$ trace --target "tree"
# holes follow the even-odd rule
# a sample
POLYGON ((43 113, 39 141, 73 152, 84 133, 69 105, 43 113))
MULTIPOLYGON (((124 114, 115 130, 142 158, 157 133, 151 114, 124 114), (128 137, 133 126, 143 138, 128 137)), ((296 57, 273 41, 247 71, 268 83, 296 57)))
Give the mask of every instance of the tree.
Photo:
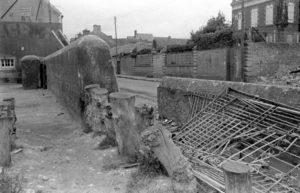
POLYGON ((229 47, 233 45, 234 44, 233 31, 230 24, 226 22, 226 19, 224 14, 220 12, 219 12, 217 17, 213 17, 208 20, 206 25, 201 27, 198 31, 194 32, 192 30, 191 35, 191 40, 188 42, 191 44, 197 45, 197 49, 210 49, 224 47, 229 47))
POLYGON ((217 17, 213 17, 208 20, 206 25, 201 27, 200 28, 199 30, 194 33, 195 32, 191 32, 191 34, 199 34, 214 33, 214 32, 229 28, 230 28, 230 26, 226 21, 225 15, 221 12, 219 12, 217 17))
POLYGON ((275 24, 277 27, 278 31, 283 31, 288 25, 288 9, 286 1, 280 0, 278 1, 277 2, 277 12, 275 20, 275 24))

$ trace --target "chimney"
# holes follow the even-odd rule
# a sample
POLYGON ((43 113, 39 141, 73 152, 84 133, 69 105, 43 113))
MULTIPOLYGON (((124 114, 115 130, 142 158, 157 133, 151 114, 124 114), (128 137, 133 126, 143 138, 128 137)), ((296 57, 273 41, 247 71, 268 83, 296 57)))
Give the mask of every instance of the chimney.
POLYGON ((93 25, 93 33, 95 34, 99 34, 101 31, 101 25, 93 25))
POLYGON ((135 30, 134 33, 134 38, 137 38, 137 30, 135 30))

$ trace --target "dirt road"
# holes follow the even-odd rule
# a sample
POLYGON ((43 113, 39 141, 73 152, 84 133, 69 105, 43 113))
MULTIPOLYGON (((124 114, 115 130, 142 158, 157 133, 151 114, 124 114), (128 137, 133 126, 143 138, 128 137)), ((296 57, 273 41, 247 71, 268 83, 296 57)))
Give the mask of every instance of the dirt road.
POLYGON ((9 172, 13 174, 23 176, 22 182, 26 193, 32 193, 36 192, 45 193, 122 193, 126 191, 126 186, 130 175, 135 169, 130 170, 114 168, 121 165, 122 161, 117 154, 116 149, 98 150, 93 149, 99 141, 99 138, 93 138, 89 135, 83 134, 75 123, 68 115, 65 110, 57 101, 53 94, 47 90, 23 90, 21 85, 11 84, 0 85, 0 100, 6 97, 16 97, 17 131, 18 139, 17 144, 23 146, 23 151, 12 155, 13 161, 13 165, 9 172))

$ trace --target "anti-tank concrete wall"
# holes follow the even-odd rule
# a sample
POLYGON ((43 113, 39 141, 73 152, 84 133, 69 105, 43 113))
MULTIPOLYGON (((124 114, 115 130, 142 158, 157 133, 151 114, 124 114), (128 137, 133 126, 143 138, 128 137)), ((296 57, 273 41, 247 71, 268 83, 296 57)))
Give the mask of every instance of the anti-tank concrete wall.
POLYGON ((269 85, 255 84, 235 82, 208 80, 182 78, 164 77, 158 89, 158 107, 159 113, 161 117, 177 121, 182 124, 186 119, 188 115, 190 108, 189 102, 187 94, 191 92, 207 92, 215 94, 218 94, 223 91, 226 87, 230 87, 234 89, 264 98, 295 107, 300 108, 300 88, 294 87, 288 87, 269 85))
POLYGON ((101 88, 105 88, 110 92, 118 92, 118 87, 114 67, 113 67, 108 45, 101 39, 96 36, 90 35, 82 38, 74 42, 70 45, 44 58, 43 61, 46 65, 47 71, 47 80, 48 88, 54 92, 54 93, 70 111, 73 115, 80 116, 82 112, 82 103, 80 99, 83 90, 86 85, 95 84, 99 84, 101 88))

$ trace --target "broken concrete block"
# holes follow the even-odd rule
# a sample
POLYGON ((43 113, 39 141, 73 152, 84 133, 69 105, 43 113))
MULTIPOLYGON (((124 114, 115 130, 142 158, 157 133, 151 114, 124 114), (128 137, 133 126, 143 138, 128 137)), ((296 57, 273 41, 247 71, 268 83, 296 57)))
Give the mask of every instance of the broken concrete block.
POLYGON ((118 144, 118 148, 119 152, 122 156, 127 157, 129 162, 134 162, 137 160, 139 152, 139 133, 137 129, 136 118, 136 114, 134 104, 135 106, 135 96, 133 95, 117 92, 118 93, 113 93, 109 95, 110 100, 112 107, 113 120, 114 126, 116 133, 116 139, 118 144))
POLYGON ((167 172, 172 179, 174 183, 174 192, 196 193, 196 180, 192 173, 190 164, 187 160, 182 154, 180 149, 174 144, 171 138, 171 133, 170 133, 160 125, 151 127, 142 133, 142 140, 143 144, 149 147, 154 153, 154 154, 159 160, 165 168, 167 172))

